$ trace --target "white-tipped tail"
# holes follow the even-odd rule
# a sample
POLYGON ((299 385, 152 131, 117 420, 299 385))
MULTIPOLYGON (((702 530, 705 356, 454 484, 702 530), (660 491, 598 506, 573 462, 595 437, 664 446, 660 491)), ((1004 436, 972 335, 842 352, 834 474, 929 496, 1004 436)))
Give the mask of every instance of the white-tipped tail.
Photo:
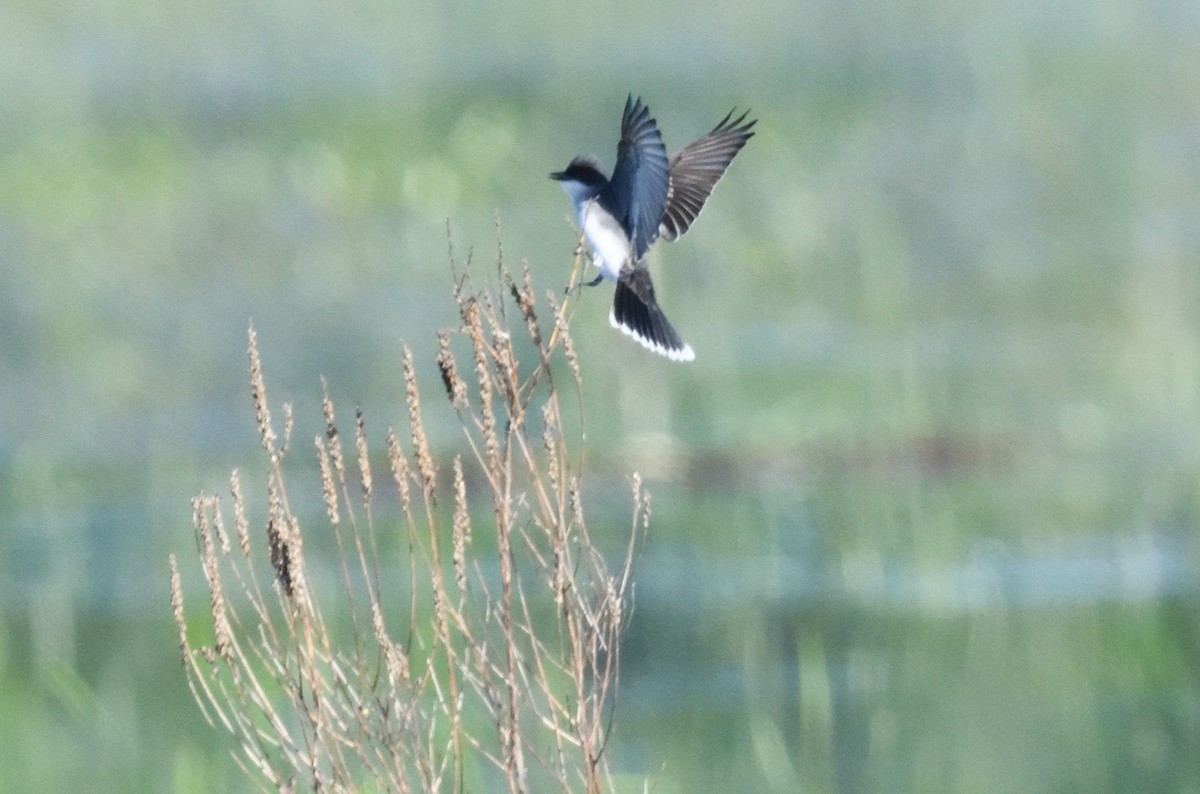
POLYGON ((648 349, 676 361, 692 361, 695 357, 694 350, 680 338, 657 304, 648 272, 642 267, 623 275, 616 285, 613 304, 610 314, 610 324, 633 338, 648 349))
POLYGON ((617 319, 614 312, 610 311, 609 320, 611 325, 639 343, 647 349, 664 356, 674 361, 686 362, 695 360, 695 352, 689 344, 680 341, 680 347, 670 347, 644 335, 634 328, 620 323, 617 319))

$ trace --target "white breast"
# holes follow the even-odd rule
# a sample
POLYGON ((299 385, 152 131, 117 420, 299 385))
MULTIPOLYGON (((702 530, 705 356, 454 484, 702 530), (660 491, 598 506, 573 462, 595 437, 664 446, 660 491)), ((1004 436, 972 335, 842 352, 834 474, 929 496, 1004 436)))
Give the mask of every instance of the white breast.
POLYGON ((580 207, 580 221, 586 241, 593 254, 593 258, 605 278, 614 282, 618 280, 621 270, 630 259, 632 253, 630 243, 624 232, 614 218, 606 213, 599 211, 595 206, 596 200, 585 201, 580 207))

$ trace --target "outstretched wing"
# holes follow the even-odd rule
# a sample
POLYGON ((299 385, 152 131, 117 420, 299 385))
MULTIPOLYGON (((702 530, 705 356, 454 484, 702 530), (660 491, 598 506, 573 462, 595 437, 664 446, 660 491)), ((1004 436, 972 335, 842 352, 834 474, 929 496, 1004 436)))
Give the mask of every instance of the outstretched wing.
POLYGON ((666 206, 659 231, 666 240, 673 240, 683 235, 695 220, 714 187, 734 157, 753 135, 752 128, 756 123, 756 119, 743 124, 748 112, 733 120, 731 111, 711 132, 680 150, 670 159, 669 182, 666 206))
POLYGON ((634 260, 640 260, 657 237, 666 206, 670 169, 667 153, 655 121, 639 98, 635 103, 630 94, 624 110, 616 165, 605 198, 625 227, 629 230, 634 250, 634 260))

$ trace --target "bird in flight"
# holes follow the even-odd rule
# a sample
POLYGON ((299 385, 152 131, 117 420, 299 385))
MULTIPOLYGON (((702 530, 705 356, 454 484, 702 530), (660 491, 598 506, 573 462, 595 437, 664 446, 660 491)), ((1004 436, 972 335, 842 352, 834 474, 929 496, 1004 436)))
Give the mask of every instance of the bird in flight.
POLYGON ((586 286, 595 286, 605 279, 617 283, 609 322, 650 350, 677 361, 691 361, 696 356, 692 347, 683 341, 658 306, 645 255, 659 236, 672 241, 685 233, 697 217, 718 180, 752 135, 757 119, 745 122, 748 112, 734 119, 732 111, 705 135, 669 157, 656 122, 645 105, 629 96, 625 105, 616 162, 611 178, 605 177, 594 157, 575 157, 565 170, 549 174, 569 195, 578 214, 579 224, 600 274, 586 286))

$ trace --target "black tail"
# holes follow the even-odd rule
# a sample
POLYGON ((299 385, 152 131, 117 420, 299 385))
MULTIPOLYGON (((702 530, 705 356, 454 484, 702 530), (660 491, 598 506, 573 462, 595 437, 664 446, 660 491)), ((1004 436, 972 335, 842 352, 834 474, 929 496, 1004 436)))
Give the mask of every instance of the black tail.
POLYGON ((692 361, 695 357, 693 349, 683 341, 658 307, 649 274, 643 266, 621 276, 617 284, 610 319, 612 325, 630 336, 647 348, 676 361, 692 361))

